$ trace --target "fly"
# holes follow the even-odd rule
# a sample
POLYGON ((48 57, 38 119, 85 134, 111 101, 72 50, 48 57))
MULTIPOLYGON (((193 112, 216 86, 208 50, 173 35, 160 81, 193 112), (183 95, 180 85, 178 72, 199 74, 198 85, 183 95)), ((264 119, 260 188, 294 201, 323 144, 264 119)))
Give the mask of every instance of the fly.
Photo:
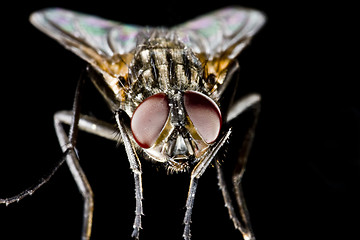
POLYGON ((13 197, 0 199, 0 203, 9 204, 31 194, 50 179, 62 163, 66 161, 84 199, 84 212, 82 240, 90 240, 93 210, 93 194, 89 183, 79 163, 79 157, 76 150, 77 131, 82 130, 122 143, 125 148, 127 156, 135 181, 135 196, 136 206, 132 237, 139 239, 143 209, 142 169, 139 153, 145 158, 163 166, 168 173, 177 172, 190 173, 190 182, 185 211, 183 239, 187 240, 191 239, 190 228, 192 210, 199 179, 211 163, 216 166, 219 184, 229 215, 235 226, 242 234, 244 239, 255 239, 251 226, 240 183, 244 172, 258 117, 260 98, 259 94, 250 94, 236 101, 224 93, 229 91, 232 97, 236 90, 227 88, 231 81, 237 81, 235 74, 239 68, 236 57, 265 22, 265 15, 257 10, 241 7, 229 7, 212 12, 171 28, 146 27, 125 24, 59 8, 47 9, 33 13, 30 18, 32 24, 89 63, 88 72, 90 78, 114 114, 117 126, 116 130, 111 124, 80 113, 80 99, 84 77, 78 82, 72 111, 59 111, 54 116, 55 129, 64 157, 48 176, 40 180, 38 184, 13 197), (217 155, 229 138, 236 118, 246 110, 254 110, 253 122, 247 131, 242 147, 238 154, 232 182, 239 213, 235 212, 217 155), (64 123, 71 126, 67 134, 63 128, 64 123))

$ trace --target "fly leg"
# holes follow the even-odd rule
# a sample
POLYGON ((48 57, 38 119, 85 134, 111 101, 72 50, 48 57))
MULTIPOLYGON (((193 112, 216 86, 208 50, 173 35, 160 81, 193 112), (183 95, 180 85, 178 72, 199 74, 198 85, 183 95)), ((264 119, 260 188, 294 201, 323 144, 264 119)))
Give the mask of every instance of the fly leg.
POLYGON ((239 151, 238 154, 236 166, 233 173, 232 179, 233 189, 240 214, 240 218, 239 220, 233 206, 229 192, 226 185, 222 171, 218 163, 216 163, 216 167, 218 175, 218 183, 224 199, 225 205, 227 209, 231 220, 233 221, 234 227, 242 233, 244 240, 255 240, 251 225, 248 211, 246 205, 241 185, 241 181, 245 170, 247 160, 254 136, 255 129, 260 111, 260 96, 256 94, 251 94, 237 101, 231 108, 227 120, 231 126, 231 121, 233 120, 243 112, 253 106, 254 116, 252 124, 247 131, 242 146, 239 151))
POLYGON ((11 197, 5 198, 0 198, 0 204, 4 204, 7 206, 12 203, 17 202, 18 202, 25 197, 31 195, 38 189, 43 185, 48 182, 51 178, 56 172, 59 168, 65 161, 65 157, 61 159, 56 163, 55 167, 46 175, 41 178, 36 184, 30 187, 16 195, 11 197))
MULTIPOLYGON (((79 163, 79 159, 74 144, 70 141, 70 137, 64 132, 63 124, 69 124, 71 127, 73 123, 73 113, 70 111, 59 111, 54 116, 54 123, 59 142, 63 152, 66 154, 65 158, 74 179, 84 199, 84 213, 83 217, 82 240, 89 240, 91 233, 92 220, 94 204, 93 197, 93 193, 90 185, 79 163)), ((76 126, 81 130, 112 140, 116 141, 116 133, 117 131, 113 125, 111 124, 86 115, 80 115, 76 126)))
POLYGON ((124 116, 126 113, 121 110, 118 110, 115 115, 115 116, 121 136, 128 158, 129 164, 134 176, 135 186, 135 198, 136 202, 135 217, 133 227, 133 231, 131 236, 135 238, 135 239, 139 239, 139 231, 141 228, 141 215, 143 215, 143 208, 142 201, 143 197, 142 178, 141 164, 135 150, 133 145, 129 136, 129 129, 125 123, 124 116))
POLYGON ((18 202, 25 197, 32 194, 43 185, 51 179, 51 178, 65 161, 66 161, 80 192, 84 199, 84 210, 82 234, 82 240, 89 240, 91 233, 92 219, 94 202, 92 189, 79 163, 79 160, 76 149, 76 143, 78 130, 82 130, 111 140, 122 142, 117 136, 118 131, 113 124, 108 123, 89 116, 80 114, 80 104, 81 90, 84 84, 84 76, 80 77, 76 90, 72 111, 60 111, 54 114, 54 124, 56 133, 62 150, 64 154, 63 158, 57 162, 54 168, 46 175, 40 179, 38 183, 31 187, 14 196, 6 198, 0 198, 0 204, 4 204, 8 205, 14 202, 18 202), (64 131, 63 124, 70 125, 70 129, 68 134, 64 131))
POLYGON ((80 107, 81 91, 85 82, 85 78, 82 76, 79 81, 76 89, 74 101, 73 106, 72 115, 69 133, 67 134, 64 129, 62 125, 61 119, 59 119, 57 114, 54 115, 54 124, 59 143, 63 152, 65 155, 66 162, 82 196, 83 196, 84 200, 83 225, 82 230, 82 240, 89 240, 91 233, 93 210, 94 203, 93 198, 93 193, 90 185, 79 163, 79 160, 76 149, 76 144, 79 127, 80 113, 80 107))
POLYGON ((190 228, 192 211, 194 203, 196 191, 199 179, 216 156, 221 147, 225 144, 229 137, 231 133, 231 129, 228 129, 228 130, 225 134, 220 140, 206 156, 200 160, 198 164, 196 165, 192 171, 191 176, 188 194, 186 204, 186 209, 185 216, 183 222, 185 226, 184 229, 183 237, 185 240, 189 240, 191 239, 191 235, 190 228))
MULTIPOLYGON (((84 211, 83 222, 82 239, 87 240, 90 238, 91 232, 93 209, 94 204, 93 197, 93 193, 90 185, 79 163, 79 159, 73 144, 65 132, 62 124, 73 125, 73 111, 59 111, 54 116, 55 127, 61 148, 66 155, 66 161, 81 193, 84 199, 84 211)), ((117 141, 116 136, 117 131, 113 124, 108 123, 89 116, 80 114, 77 123, 77 127, 81 130, 112 140, 117 141)))
POLYGON ((93 193, 90 185, 79 163, 79 159, 74 145, 70 141, 70 139, 65 132, 61 123, 61 122, 55 119, 55 127, 58 138, 62 151, 66 154, 65 158, 68 166, 77 185, 79 190, 82 195, 84 199, 84 206, 82 236, 82 240, 86 240, 90 239, 92 222, 93 208, 94 203, 93 200, 93 193))
MULTIPOLYGON (((14 196, 6 198, 0 198, 0 204, 4 204, 8 205, 14 202, 18 202, 25 197, 32 194, 51 179, 51 178, 66 160, 68 163, 81 192, 85 198, 87 202, 84 207, 84 222, 83 239, 88 239, 90 235, 92 210, 93 208, 92 192, 88 182, 79 164, 77 155, 74 147, 74 143, 71 143, 70 139, 63 129, 62 124, 73 125, 74 111, 60 111, 54 114, 54 120, 56 132, 61 146, 65 156, 59 160, 51 171, 43 177, 34 185, 14 196)), ((118 131, 114 126, 114 125, 89 116, 80 114, 78 121, 77 127, 81 130, 115 141, 121 142, 121 139, 116 138, 118 131)))
MULTIPOLYGON (((121 139, 118 136, 119 132, 113 124, 100 120, 94 117, 83 114, 80 114, 80 116, 78 124, 78 128, 83 131, 111 140, 116 141, 121 143, 121 139)), ((64 124, 70 125, 72 121, 72 115, 73 115, 72 111, 68 111, 64 110, 56 113, 55 113, 54 117, 54 121, 64 124)))
MULTIPOLYGON (((114 141, 121 142, 121 139, 117 139, 116 136, 117 131, 112 124, 97 119, 93 117, 81 114, 79 119, 79 123, 78 125, 79 129, 114 141)), ((4 204, 8 205, 15 202, 18 202, 25 197, 32 194, 43 185, 51 179, 51 178, 65 161, 67 157, 64 157, 58 161, 49 173, 43 176, 38 182, 38 183, 30 187, 18 194, 14 196, 6 198, 0 198, 0 204, 4 204)), ((58 125, 62 123, 65 124, 70 125, 72 120, 72 111, 58 111, 54 116, 54 121, 58 125)))

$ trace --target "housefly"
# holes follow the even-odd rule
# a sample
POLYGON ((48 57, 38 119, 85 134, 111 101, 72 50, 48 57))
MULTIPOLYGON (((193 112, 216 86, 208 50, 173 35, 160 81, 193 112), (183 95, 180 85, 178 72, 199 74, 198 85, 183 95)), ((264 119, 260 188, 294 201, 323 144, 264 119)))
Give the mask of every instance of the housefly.
POLYGON ((134 177, 136 205, 132 236, 138 240, 143 212, 143 194, 141 160, 139 156, 162 166, 169 173, 178 172, 190 173, 190 182, 186 204, 183 238, 187 240, 191 238, 190 229, 191 217, 198 181, 210 164, 216 165, 219 184, 229 215, 235 226, 242 234, 244 239, 255 239, 240 185, 253 137, 259 111, 260 95, 250 94, 238 100, 232 100, 236 89, 227 88, 235 77, 239 67, 236 58, 253 36, 265 22, 265 15, 257 10, 240 7, 226 7, 170 28, 158 27, 145 27, 120 23, 81 13, 58 8, 50 8, 33 13, 30 18, 32 24, 79 56, 89 64, 87 70, 92 81, 114 114, 117 126, 80 113, 80 98, 84 77, 79 80, 76 91, 72 111, 61 111, 54 114, 55 129, 64 157, 52 171, 37 184, 17 195, 9 198, 0 199, 0 203, 9 204, 31 194, 50 179, 63 162, 67 163, 84 199, 84 212, 82 240, 90 239, 93 210, 93 194, 89 183, 79 163, 79 158, 76 148, 77 133, 80 129, 124 144, 129 163, 134 177), (238 212, 235 212, 217 155, 229 139, 235 119, 246 110, 254 110, 254 119, 245 136, 241 149, 238 153, 236 166, 233 173, 232 181, 238 212), (68 133, 64 130, 63 124, 71 125, 68 133))

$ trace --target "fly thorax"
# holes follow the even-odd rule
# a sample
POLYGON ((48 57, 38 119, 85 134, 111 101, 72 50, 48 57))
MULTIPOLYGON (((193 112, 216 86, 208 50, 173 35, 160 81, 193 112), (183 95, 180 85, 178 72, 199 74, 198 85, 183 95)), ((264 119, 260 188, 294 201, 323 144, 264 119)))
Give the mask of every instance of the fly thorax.
POLYGON ((131 88, 135 99, 140 95, 142 100, 159 92, 167 92, 175 89, 178 90, 197 90, 202 84, 203 68, 199 60, 190 49, 180 42, 172 39, 150 39, 139 45, 135 52, 134 57, 130 65, 132 84, 131 88))

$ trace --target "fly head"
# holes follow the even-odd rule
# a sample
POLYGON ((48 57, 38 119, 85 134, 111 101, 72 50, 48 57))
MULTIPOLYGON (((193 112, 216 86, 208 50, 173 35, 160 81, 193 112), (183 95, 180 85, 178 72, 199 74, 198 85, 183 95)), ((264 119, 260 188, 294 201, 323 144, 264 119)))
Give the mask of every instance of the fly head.
POLYGON ((136 108, 131 119, 131 130, 136 142, 152 160, 164 163, 167 168, 170 172, 182 172, 187 170, 205 156, 217 139, 222 125, 222 118, 220 110, 216 103, 209 97, 202 93, 195 91, 187 91, 174 90, 164 93, 158 93, 147 98, 136 108))

